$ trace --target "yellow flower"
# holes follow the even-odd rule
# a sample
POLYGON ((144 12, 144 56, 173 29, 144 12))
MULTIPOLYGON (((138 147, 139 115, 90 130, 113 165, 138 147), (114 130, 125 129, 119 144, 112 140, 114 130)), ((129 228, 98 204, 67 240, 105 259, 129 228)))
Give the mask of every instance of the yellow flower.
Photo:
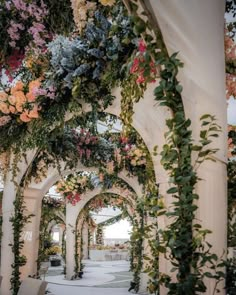
POLYGON ((111 6, 115 4, 115 0, 100 0, 100 3, 105 6, 111 6))

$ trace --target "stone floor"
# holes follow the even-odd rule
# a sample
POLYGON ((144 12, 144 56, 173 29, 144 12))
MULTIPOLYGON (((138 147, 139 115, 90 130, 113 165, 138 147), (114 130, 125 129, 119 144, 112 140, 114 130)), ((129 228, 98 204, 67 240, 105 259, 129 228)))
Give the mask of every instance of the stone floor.
POLYGON ((132 274, 129 270, 129 262, 125 261, 114 261, 96 262, 88 260, 83 262, 85 265, 83 279, 72 281, 65 280, 64 275, 61 274, 63 269, 62 267, 50 267, 47 275, 45 279, 48 283, 48 289, 52 294, 59 295, 103 295, 126 295, 130 294, 128 291, 129 286, 132 279, 132 274))

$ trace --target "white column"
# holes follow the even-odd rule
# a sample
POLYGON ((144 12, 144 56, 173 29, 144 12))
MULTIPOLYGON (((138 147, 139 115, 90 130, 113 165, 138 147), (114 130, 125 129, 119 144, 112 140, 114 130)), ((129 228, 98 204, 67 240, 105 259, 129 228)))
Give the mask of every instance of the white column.
POLYGON ((88 244, 89 246, 88 240, 89 236, 88 233, 89 227, 88 229, 88 224, 86 221, 83 226, 82 232, 83 248, 83 259, 88 259, 88 244))
POLYGON ((23 266, 21 270, 22 274, 21 278, 23 279, 29 275, 33 275, 37 273, 37 264, 39 245, 40 220, 41 218, 41 200, 40 191, 34 190, 27 191, 24 199, 27 210, 25 214, 32 214, 35 216, 31 217, 30 222, 26 224, 23 234, 24 242, 24 246, 22 250, 22 254, 26 256, 27 262, 25 266, 23 266))
POLYGON ((72 206, 71 204, 67 204, 66 207, 66 279, 70 280, 74 274, 75 262, 75 256, 74 258, 75 252, 75 239, 76 219, 78 214, 78 210, 77 206, 72 206))
MULTIPOLYGON (((148 273, 146 273, 144 272, 146 268, 148 265, 148 261, 144 260, 143 261, 142 271, 140 274, 140 280, 139 293, 144 294, 142 293, 147 294, 147 289, 149 278, 148 273)), ((154 228, 149 232, 149 236, 148 238, 144 238, 143 245, 143 254, 146 256, 151 258, 152 256, 151 249, 149 244, 149 240, 154 239, 155 239, 156 229, 154 228)), ((156 221, 154 218, 150 217, 148 217, 145 225, 150 226, 148 225, 153 225, 155 226, 156 221)))
POLYGON ((16 194, 16 190, 15 186, 11 180, 13 174, 9 173, 8 174, 4 183, 4 190, 2 204, 2 213, 3 219, 2 230, 3 236, 2 234, 1 249, 1 275, 3 278, 1 286, 0 295, 11 295, 10 287, 11 289, 10 281, 11 275, 13 271, 11 265, 14 260, 12 250, 9 244, 13 242, 13 236, 12 225, 9 220, 14 214, 14 208, 13 203, 15 199, 16 194))
MULTIPOLYGON (((12 180, 12 173, 11 171, 7 173, 4 184, 4 188, 2 204, 2 213, 3 219, 2 230, 3 234, 1 244, 1 276, 3 276, 3 280, 1 286, 0 294, 5 295, 11 295, 10 287, 11 288, 10 280, 12 273, 12 269, 11 265, 14 259, 11 247, 8 245, 13 243, 13 237, 12 224, 9 219, 14 215, 14 205, 13 203, 16 197, 16 188, 12 180)), ((22 162, 19 162, 18 165, 19 170, 14 180, 19 184, 28 166, 23 157, 21 158, 22 162)), ((30 151, 27 155, 27 162, 29 163, 32 161, 35 151, 30 151)), ((10 162, 11 164, 13 159, 14 155, 13 155, 10 162)))

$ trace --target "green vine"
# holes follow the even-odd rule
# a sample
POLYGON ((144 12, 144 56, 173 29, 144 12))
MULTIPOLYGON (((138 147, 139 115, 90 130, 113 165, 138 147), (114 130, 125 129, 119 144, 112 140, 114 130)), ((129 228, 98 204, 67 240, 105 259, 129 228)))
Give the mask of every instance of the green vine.
POLYGON ((9 245, 12 247, 12 252, 14 256, 14 261, 11 266, 13 270, 11 280, 10 278, 12 294, 17 295, 21 283, 20 282, 20 274, 21 276, 20 268, 26 264, 26 258, 25 256, 21 254, 21 249, 23 248, 24 242, 22 235, 25 226, 30 220, 34 215, 30 214, 31 215, 25 215, 25 210, 26 208, 24 204, 24 199, 21 188, 19 188, 16 196, 16 200, 14 202, 14 214, 15 215, 10 218, 10 222, 12 223, 13 233, 13 243, 9 245))

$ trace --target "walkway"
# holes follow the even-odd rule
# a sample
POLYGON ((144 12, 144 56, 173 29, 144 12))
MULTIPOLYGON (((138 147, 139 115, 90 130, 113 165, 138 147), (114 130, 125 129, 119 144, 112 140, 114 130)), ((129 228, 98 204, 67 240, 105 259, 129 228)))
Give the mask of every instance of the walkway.
POLYGON ((46 277, 46 281, 49 282, 48 289, 50 292, 56 295, 95 295, 126 295, 130 294, 128 291, 129 286, 132 279, 132 273, 129 272, 129 262, 125 261, 114 261, 98 262, 87 260, 83 262, 85 266, 83 279, 72 281, 65 280, 64 275, 58 274, 62 272, 62 267, 51 267, 47 276, 46 277))

